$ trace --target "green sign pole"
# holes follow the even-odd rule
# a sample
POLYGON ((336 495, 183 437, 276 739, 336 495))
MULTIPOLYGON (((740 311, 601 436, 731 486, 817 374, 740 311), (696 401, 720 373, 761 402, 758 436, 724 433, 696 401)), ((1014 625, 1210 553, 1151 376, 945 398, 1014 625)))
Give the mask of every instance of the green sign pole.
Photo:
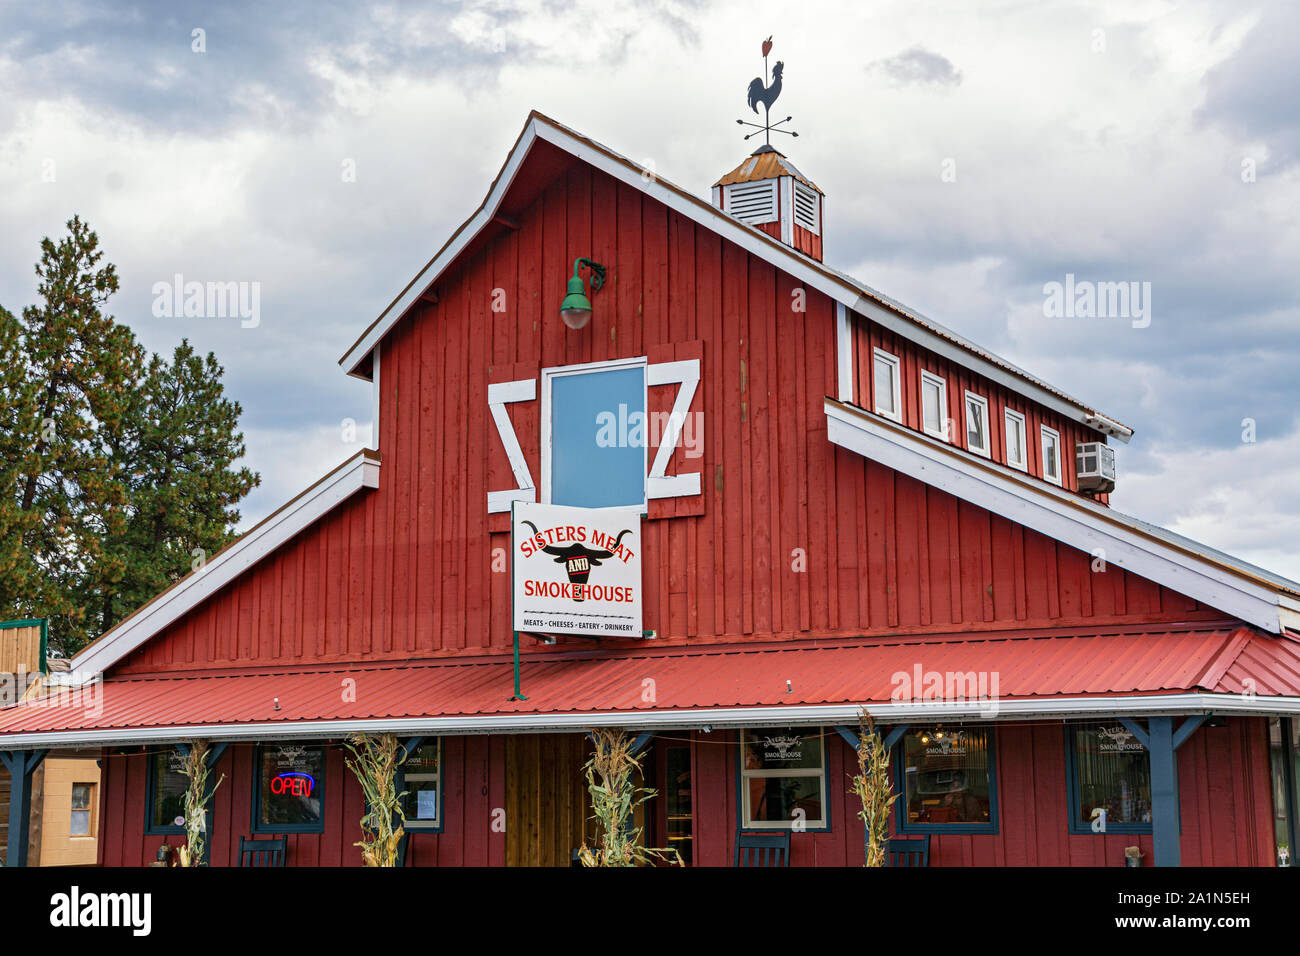
POLYGON ((519 633, 516 629, 513 633, 514 673, 515 688, 512 700, 526 701, 528 698, 522 694, 521 681, 519 643, 519 633))

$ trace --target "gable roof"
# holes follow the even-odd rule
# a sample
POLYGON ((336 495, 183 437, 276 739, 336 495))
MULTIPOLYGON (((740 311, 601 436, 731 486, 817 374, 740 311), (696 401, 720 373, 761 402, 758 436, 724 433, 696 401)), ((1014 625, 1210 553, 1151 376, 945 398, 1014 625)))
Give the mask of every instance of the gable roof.
POLYGON ((1075 548, 1276 634, 1300 629, 1300 584, 1098 503, 896 423, 851 404, 827 397, 824 401, 828 439, 835 444, 1075 548))
POLYGON ((737 219, 703 199, 657 176, 645 176, 641 165, 533 110, 479 209, 455 231, 449 240, 338 361, 349 375, 370 380, 369 357, 384 337, 457 258, 496 218, 504 198, 533 148, 543 142, 646 194, 896 334, 960 364, 1072 420, 1126 442, 1132 436, 1132 429, 1043 381, 940 324, 737 219))
POLYGON ((69 664, 75 675, 91 675, 105 671, 186 613, 233 581, 247 570, 363 488, 378 488, 380 461, 379 452, 362 449, 211 557, 200 568, 189 573, 76 653, 69 664))

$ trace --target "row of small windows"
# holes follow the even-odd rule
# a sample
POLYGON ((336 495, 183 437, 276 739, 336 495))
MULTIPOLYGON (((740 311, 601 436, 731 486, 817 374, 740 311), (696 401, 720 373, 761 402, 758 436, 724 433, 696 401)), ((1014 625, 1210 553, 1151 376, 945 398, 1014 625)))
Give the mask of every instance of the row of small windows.
MULTIPOLYGON (((874 351, 873 373, 876 413, 902 424, 901 374, 899 358, 876 347, 874 351)), ((924 369, 921 373, 922 428, 925 432, 944 441, 952 441, 953 421, 947 417, 948 401, 946 380, 924 369)), ((988 399, 965 389, 964 398, 964 419, 967 450, 991 458, 991 444, 988 399)), ((1028 472, 1027 420, 1024 414, 1008 408, 1004 412, 1006 461, 1009 466, 1028 472)), ((1060 433, 1056 430, 1041 424, 1040 433, 1042 477, 1058 486, 1062 484, 1060 461, 1060 433)))
MULTIPOLYGON (((994 733, 991 727, 939 727, 911 728, 895 747, 891 756, 897 800, 896 829, 899 833, 974 833, 998 831, 994 733)), ((1070 832, 1151 832, 1150 754, 1134 735, 1118 723, 1092 722, 1066 725, 1067 806, 1070 832)), ((828 825, 825 812, 826 768, 824 740, 826 728, 777 728, 741 732, 741 822, 743 829, 825 829, 828 825)))

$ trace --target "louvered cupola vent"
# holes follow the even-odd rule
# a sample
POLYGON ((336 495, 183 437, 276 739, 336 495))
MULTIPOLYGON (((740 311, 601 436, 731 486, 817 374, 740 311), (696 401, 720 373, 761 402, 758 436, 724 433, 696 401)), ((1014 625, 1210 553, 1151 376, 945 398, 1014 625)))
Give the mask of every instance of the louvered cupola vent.
POLYGON ((724 188, 724 196, 725 208, 735 217, 752 224, 759 224, 778 221, 777 180, 768 180, 759 182, 730 184, 724 188))
POLYGON ((738 219, 761 230, 817 260, 822 260, 824 194, 810 181, 780 152, 769 146, 763 146, 738 167, 715 183, 711 194, 714 205, 738 219))

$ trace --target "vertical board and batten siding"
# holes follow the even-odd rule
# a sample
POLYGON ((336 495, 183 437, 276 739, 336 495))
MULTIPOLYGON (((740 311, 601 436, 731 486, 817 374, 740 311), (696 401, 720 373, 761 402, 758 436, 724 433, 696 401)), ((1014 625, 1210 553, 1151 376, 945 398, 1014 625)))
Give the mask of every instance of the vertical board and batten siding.
MULTIPOLYGON (((1151 866, 1152 835, 1069 833, 1064 728, 1060 722, 1010 722, 996 727, 998 829, 992 834, 936 834, 931 837, 931 866, 1124 866, 1124 847, 1138 845, 1151 866)), ((1266 718, 1228 718, 1226 727, 1198 729, 1178 753, 1182 824, 1181 853, 1184 866, 1266 866, 1274 864, 1272 812, 1266 718)), ((740 821, 736 733, 696 734, 696 777, 693 783, 696 805, 695 855, 699 865, 730 866, 740 821)), ((864 832, 850 778, 857 772, 855 752, 830 728, 826 728, 826 780, 830 830, 791 834, 791 866, 862 866, 865 859, 864 832)))
MULTIPOLYGON (((871 632, 1164 621, 1216 616, 1183 596, 1117 569, 1091 574, 1087 555, 830 444, 821 402, 837 381, 835 304, 809 289, 806 312, 793 311, 795 279, 631 188, 576 162, 518 216, 518 230, 502 230, 438 282, 438 301, 421 303, 383 343, 380 487, 348 501, 116 666, 119 673, 290 662, 395 659, 504 650, 510 643, 508 574, 491 572, 493 549, 508 549, 508 516, 486 514, 487 491, 513 487, 512 472, 487 409, 488 384, 536 377, 541 368, 643 355, 652 362, 700 358, 702 377, 691 409, 703 412, 702 458, 675 451, 668 473, 701 472, 701 496, 651 501, 645 528, 645 623, 663 642, 865 635, 871 632), (608 284, 593 296, 595 316, 583 332, 567 331, 555 312, 578 254, 609 265, 608 284), (504 292, 505 312, 490 307, 497 289, 504 292)), ((506 405, 536 486, 540 486, 540 400, 506 405)), ((1037 461, 1036 423, 1052 417, 981 381, 998 437, 1003 403, 1010 402, 1029 415, 1031 463, 1037 461)), ((892 342, 904 358, 905 421, 919 425, 919 356, 892 342)), ((875 328, 858 340, 858 394, 869 394, 871 343, 889 341, 875 328)), ((927 358, 947 378, 950 404, 957 412, 969 374, 927 358)), ((651 387, 651 410, 669 410, 678 386, 651 387)), ((1060 422, 1064 449, 1078 434, 1060 422)), ((1073 477, 1073 455, 1062 454, 1067 482, 1073 477)))

